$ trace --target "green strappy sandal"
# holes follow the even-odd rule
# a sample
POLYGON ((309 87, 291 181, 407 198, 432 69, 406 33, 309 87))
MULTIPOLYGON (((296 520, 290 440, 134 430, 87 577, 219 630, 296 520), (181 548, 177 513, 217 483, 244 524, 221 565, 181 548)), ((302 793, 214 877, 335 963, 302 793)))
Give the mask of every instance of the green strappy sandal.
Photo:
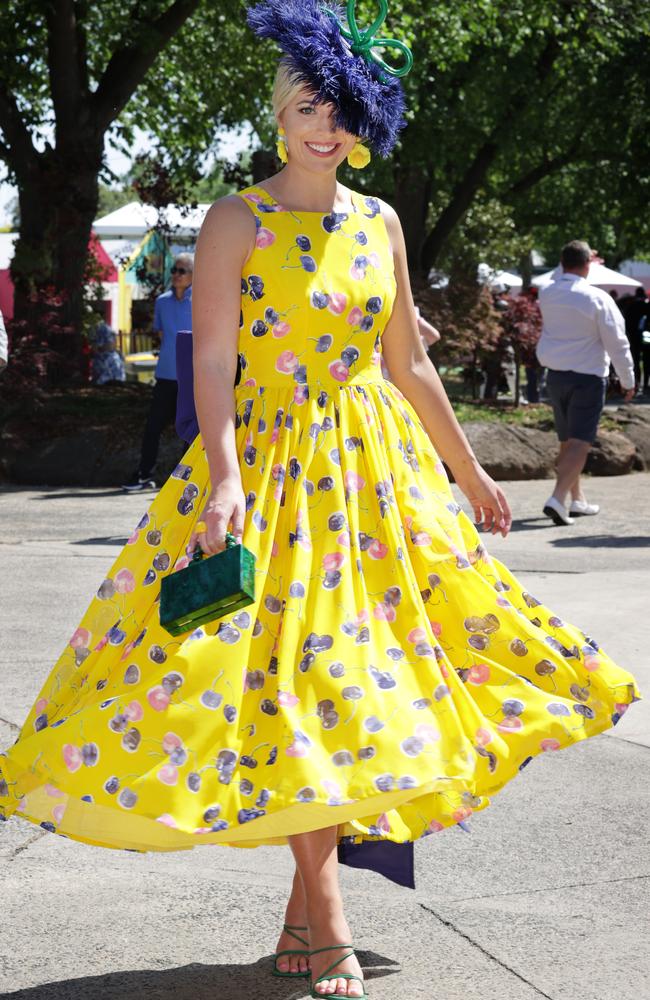
POLYGON ((347 980, 354 980, 362 984, 364 991, 359 997, 350 998, 350 1000, 369 1000, 368 996, 365 991, 365 986, 364 982, 360 977, 353 974, 343 973, 335 973, 331 975, 332 972, 339 964, 355 954, 353 946, 349 944, 339 944, 316 949, 311 951, 310 956, 330 950, 345 948, 351 949, 349 953, 343 956, 331 964, 325 971, 311 986, 310 997, 316 1000, 330 1000, 330 997, 337 998, 337 994, 324 994, 315 992, 316 988, 320 983, 333 978, 343 978, 347 980))
POLYGON ((307 927, 292 926, 284 924, 283 929, 287 934, 302 944, 306 946, 305 949, 285 949, 275 954, 274 962, 273 975, 282 978, 290 978, 295 979, 300 978, 304 978, 310 975, 309 970, 305 972, 283 972, 277 968, 277 963, 278 959, 284 956, 297 955, 304 955, 309 956, 309 942, 299 935, 294 932, 299 931, 308 931, 307 927))

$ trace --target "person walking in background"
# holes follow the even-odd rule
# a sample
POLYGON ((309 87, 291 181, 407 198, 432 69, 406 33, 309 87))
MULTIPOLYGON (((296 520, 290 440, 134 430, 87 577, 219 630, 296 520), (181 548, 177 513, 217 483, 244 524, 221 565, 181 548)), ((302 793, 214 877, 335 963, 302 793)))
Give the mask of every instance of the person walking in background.
POLYGON ((636 288, 634 296, 629 296, 621 305, 625 321, 625 331, 628 339, 633 360, 635 377, 637 389, 648 382, 648 375, 647 364, 643 364, 644 370, 643 376, 641 371, 642 363, 647 360, 644 356, 643 331, 648 324, 643 322, 650 314, 650 303, 647 299, 645 290, 641 286, 636 288))
POLYGON ((543 322, 542 333, 537 349, 538 362, 548 369, 547 392, 553 408, 556 429, 560 444, 555 490, 542 509, 558 525, 570 525, 574 516, 598 514, 599 507, 586 501, 582 489, 580 476, 596 434, 604 402, 610 357, 622 386, 626 403, 635 395, 634 367, 621 312, 609 294, 587 282, 592 252, 586 242, 575 240, 565 245, 561 254, 561 271, 554 280, 538 293, 543 322), (570 507, 565 505, 569 495, 570 507))
POLYGON ((646 310, 639 322, 638 330, 638 334, 640 342, 640 357, 638 395, 641 396, 647 394, 650 386, 650 300, 646 304, 646 310), (642 363, 643 372, 641 375, 641 364, 642 363))
POLYGON ((154 313, 153 331, 160 337, 160 351, 155 373, 156 378, 151 404, 144 431, 139 468, 131 479, 121 487, 130 492, 156 488, 156 482, 153 474, 158 454, 160 437, 165 427, 175 422, 177 402, 176 341, 179 330, 191 330, 192 324, 191 305, 192 301, 193 255, 189 253, 181 253, 176 258, 171 270, 171 288, 156 298, 154 313))

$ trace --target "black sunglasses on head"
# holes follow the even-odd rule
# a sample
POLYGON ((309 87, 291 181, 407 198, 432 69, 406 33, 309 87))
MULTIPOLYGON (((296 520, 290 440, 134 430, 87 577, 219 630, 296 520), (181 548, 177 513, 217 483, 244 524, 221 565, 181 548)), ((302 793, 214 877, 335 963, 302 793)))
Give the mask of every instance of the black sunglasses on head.
POLYGON ((179 274, 183 275, 189 273, 188 269, 174 265, 169 272, 172 274, 179 274))

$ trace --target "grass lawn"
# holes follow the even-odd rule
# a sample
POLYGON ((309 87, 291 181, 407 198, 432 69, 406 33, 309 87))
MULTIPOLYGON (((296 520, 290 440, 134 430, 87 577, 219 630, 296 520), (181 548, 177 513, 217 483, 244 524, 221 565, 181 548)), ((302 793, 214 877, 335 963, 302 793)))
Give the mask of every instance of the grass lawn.
MULTIPOLYGON (((446 370, 442 368, 441 373, 442 380, 460 424, 472 421, 493 421, 546 431, 552 431, 554 427, 552 408, 549 403, 525 404, 516 407, 512 401, 512 397, 504 396, 494 400, 472 399, 468 394, 459 369, 446 370)), ((607 430, 617 430, 621 427, 604 412, 600 421, 600 427, 607 430)))

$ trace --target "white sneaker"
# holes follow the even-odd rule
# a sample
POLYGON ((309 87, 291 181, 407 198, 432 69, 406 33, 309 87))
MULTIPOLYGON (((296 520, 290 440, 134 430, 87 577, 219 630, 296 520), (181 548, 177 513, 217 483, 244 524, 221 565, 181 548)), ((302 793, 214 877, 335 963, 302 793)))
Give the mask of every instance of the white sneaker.
POLYGON ((571 516, 592 516, 598 514, 600 509, 599 505, 593 504, 580 500, 573 500, 570 505, 569 512, 571 516))
POLYGON ((573 521, 565 507, 552 495, 546 502, 543 508, 543 512, 554 521, 557 526, 565 525, 571 525, 573 521))

